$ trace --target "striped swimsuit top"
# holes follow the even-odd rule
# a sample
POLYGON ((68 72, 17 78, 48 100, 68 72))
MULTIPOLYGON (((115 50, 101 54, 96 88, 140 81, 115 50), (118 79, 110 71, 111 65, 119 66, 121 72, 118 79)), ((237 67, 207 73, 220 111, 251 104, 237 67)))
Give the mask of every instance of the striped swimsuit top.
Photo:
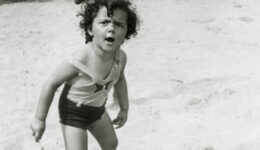
POLYGON ((83 64, 79 61, 75 59, 72 59, 68 61, 70 63, 75 67, 80 70, 78 74, 78 75, 71 79, 65 84, 70 84, 70 88, 67 94, 67 99, 68 99, 76 103, 76 106, 80 107, 82 104, 85 105, 95 106, 98 107, 103 105, 106 101, 108 97, 108 93, 111 89, 117 82, 119 78, 121 69, 121 64, 119 50, 117 50, 115 55, 113 64, 111 69, 109 73, 105 79, 101 79, 98 75, 85 65, 83 64))

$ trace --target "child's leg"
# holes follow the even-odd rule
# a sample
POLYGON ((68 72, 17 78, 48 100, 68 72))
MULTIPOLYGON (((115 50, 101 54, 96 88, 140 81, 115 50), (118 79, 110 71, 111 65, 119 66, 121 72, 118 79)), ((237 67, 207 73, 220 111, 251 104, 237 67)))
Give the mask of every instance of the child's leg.
POLYGON ((87 134, 86 130, 85 130, 78 128, 62 124, 62 129, 66 150, 87 150, 87 134))
POLYGON ((116 150, 116 149, 118 142, 116 134, 114 128, 112 124, 112 122, 107 112, 105 111, 106 112, 102 115, 101 119, 98 120, 88 126, 88 129, 94 137, 95 137, 102 148, 102 150, 116 150))

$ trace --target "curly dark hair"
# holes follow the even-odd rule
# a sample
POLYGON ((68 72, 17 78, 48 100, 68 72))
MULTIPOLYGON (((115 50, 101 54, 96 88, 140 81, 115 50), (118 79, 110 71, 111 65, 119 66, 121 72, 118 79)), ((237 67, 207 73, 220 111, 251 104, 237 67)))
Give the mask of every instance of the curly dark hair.
POLYGON ((84 4, 82 6, 82 11, 77 15, 82 17, 82 19, 79 24, 80 28, 84 30, 85 34, 85 43, 92 41, 93 36, 89 35, 88 30, 92 28, 92 25, 93 21, 97 14, 100 8, 105 7, 107 8, 107 12, 109 17, 113 16, 113 10, 118 9, 120 9, 124 11, 128 14, 127 23, 127 33, 125 38, 128 40, 131 36, 135 36, 139 27, 140 21, 135 8, 134 8, 129 0, 85 0, 84 4))

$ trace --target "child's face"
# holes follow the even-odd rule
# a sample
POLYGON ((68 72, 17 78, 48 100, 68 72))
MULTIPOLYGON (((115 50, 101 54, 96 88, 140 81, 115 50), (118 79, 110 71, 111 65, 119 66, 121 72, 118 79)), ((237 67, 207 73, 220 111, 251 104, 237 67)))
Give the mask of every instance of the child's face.
POLYGON ((119 49, 121 45, 125 39, 127 32, 127 13, 124 11, 120 9, 114 9, 113 11, 113 15, 110 17, 107 16, 107 11, 106 7, 102 7, 97 14, 97 15, 94 19, 92 25, 92 29, 88 29, 89 34, 93 36, 93 44, 99 48, 106 51, 113 51, 119 49))

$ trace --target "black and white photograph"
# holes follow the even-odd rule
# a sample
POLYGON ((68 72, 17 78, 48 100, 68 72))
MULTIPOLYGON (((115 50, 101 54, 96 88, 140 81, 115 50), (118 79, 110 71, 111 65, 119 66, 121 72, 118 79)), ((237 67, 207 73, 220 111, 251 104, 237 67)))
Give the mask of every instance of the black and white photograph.
POLYGON ((256 0, 0 0, 0 84, 0 150, 260 150, 260 7, 260 1, 256 0))

